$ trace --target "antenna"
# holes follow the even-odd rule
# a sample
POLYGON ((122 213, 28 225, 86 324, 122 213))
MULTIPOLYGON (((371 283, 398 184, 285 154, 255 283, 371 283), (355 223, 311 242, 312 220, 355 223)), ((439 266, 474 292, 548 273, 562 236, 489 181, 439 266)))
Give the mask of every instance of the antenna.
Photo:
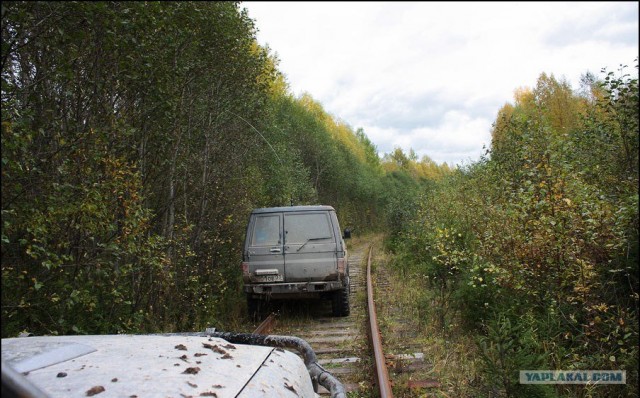
MULTIPOLYGON (((280 163, 280 164, 284 166, 284 164, 282 160, 278 155, 274 148, 273 147, 260 131, 244 118, 228 110, 224 111, 227 112, 237 117, 243 121, 248 125, 254 130, 255 130, 260 137, 266 142, 280 163)), ((293 199, 294 198, 290 197, 290 205, 293 206, 293 199)))
POLYGON ((237 117, 243 121, 256 131, 261 138, 267 143, 273 152, 280 163, 283 164, 283 162, 282 161, 273 147, 266 138, 265 138, 261 132, 245 119, 242 117, 228 110, 225 111, 237 117))

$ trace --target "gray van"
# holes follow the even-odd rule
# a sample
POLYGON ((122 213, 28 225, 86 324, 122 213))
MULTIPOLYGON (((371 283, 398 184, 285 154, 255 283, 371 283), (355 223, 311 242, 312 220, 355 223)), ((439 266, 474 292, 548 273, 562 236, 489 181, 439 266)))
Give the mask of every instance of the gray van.
POLYGON ((349 316, 349 296, 350 286, 347 249, 343 239, 351 237, 348 229, 342 234, 334 207, 328 206, 291 206, 257 209, 252 211, 248 223, 243 252, 242 267, 244 285, 250 317, 256 316, 262 303, 270 299, 326 298, 332 301, 332 312, 334 316, 349 316))

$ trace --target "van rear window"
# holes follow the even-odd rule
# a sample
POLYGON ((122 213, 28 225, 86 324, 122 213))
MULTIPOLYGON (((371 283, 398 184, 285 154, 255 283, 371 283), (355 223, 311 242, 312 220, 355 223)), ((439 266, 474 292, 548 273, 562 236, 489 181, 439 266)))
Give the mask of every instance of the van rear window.
POLYGON ((332 237, 329 216, 325 213, 310 214, 285 214, 286 242, 291 244, 304 243, 310 239, 323 239, 321 238, 331 239, 332 237))
POLYGON ((267 215, 256 217, 255 225, 251 243, 252 246, 270 246, 280 244, 280 215, 267 215))

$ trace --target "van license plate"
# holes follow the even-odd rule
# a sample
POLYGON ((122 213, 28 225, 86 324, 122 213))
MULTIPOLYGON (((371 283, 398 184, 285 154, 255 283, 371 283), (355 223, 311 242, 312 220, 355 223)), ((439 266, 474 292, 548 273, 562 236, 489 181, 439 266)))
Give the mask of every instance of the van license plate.
POLYGON ((276 282, 280 282, 284 281, 283 275, 264 275, 262 276, 255 276, 254 278, 255 282, 260 283, 276 282))

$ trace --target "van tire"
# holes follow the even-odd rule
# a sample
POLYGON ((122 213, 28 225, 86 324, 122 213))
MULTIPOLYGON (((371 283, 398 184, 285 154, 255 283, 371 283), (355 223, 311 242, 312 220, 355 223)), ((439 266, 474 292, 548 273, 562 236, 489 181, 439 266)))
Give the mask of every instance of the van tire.
POLYGON ((350 315, 349 292, 349 288, 348 286, 333 293, 332 300, 332 312, 333 316, 340 317, 344 317, 350 315))

